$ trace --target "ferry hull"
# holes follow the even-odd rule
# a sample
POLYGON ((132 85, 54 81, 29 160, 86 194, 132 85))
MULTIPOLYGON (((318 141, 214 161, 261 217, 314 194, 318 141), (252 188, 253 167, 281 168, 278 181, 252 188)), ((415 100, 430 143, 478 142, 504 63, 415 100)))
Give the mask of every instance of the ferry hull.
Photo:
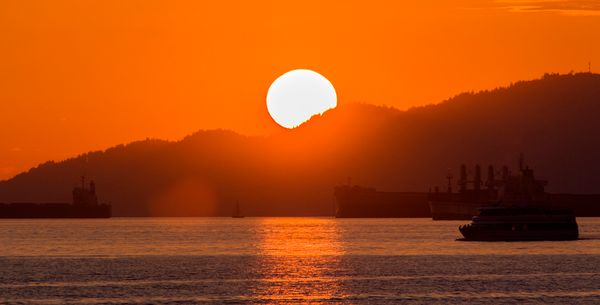
POLYGON ((460 226, 459 230, 466 240, 481 241, 526 241, 575 240, 579 238, 578 226, 575 217, 570 210, 560 209, 551 209, 540 207, 489 207, 480 209, 480 216, 476 216, 472 218, 472 223, 460 226))
POLYGON ((501 231, 484 231, 484 230, 468 232, 464 232, 460 230, 465 240, 472 241, 549 241, 572 240, 578 240, 578 232, 570 230, 568 231, 562 230, 538 232, 533 231, 527 232, 501 231))

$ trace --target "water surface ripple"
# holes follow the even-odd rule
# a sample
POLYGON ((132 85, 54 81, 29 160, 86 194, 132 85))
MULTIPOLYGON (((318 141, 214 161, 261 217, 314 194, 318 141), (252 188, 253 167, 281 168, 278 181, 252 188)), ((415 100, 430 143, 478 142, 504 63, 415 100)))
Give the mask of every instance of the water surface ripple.
POLYGON ((193 303, 316 304, 501 304, 505 303, 534 304, 600 304, 600 218, 579 218, 582 240, 561 242, 458 242, 457 226, 463 222, 448 221, 436 222, 426 219, 342 219, 320 218, 115 218, 99 220, 0 220, 0 303, 13 304, 189 304, 193 303))

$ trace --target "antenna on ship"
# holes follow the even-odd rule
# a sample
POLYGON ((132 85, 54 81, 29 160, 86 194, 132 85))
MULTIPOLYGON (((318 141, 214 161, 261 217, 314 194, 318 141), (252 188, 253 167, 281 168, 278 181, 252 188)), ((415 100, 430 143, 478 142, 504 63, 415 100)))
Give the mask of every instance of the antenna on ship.
POLYGON ((452 193, 452 181, 453 177, 450 167, 448 170, 448 173, 446 177, 448 181, 448 193, 452 193))

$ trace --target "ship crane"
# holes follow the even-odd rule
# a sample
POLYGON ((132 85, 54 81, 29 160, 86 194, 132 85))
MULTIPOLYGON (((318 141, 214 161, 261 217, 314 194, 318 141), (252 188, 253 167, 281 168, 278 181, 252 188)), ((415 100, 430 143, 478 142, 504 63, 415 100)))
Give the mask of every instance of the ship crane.
POLYGON ((479 164, 475 165, 474 173, 473 171, 469 171, 469 173, 473 173, 473 180, 469 180, 465 163, 461 165, 460 178, 458 182, 458 183, 460 187, 460 192, 464 193, 465 192, 467 188, 467 184, 471 183, 476 191, 480 190, 481 186, 483 182, 481 178, 481 168, 479 164))

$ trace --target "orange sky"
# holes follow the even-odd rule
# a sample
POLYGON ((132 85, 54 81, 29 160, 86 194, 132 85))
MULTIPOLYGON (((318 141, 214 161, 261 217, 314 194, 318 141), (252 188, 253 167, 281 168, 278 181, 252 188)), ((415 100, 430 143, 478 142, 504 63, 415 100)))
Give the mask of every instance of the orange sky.
POLYGON ((545 72, 587 71, 589 61, 600 70, 600 5, 593 1, 311 1, 226 1, 82 0, 64 1, 2 0, 0 6, 0 179, 8 178, 45 160, 58 160, 80 153, 148 137, 176 140, 199 129, 226 128, 246 134, 269 134, 281 129, 267 115, 265 96, 270 83, 282 73, 295 68, 308 68, 323 74, 334 84, 338 94, 338 103, 363 102, 403 108, 440 101, 459 92, 491 88, 522 79, 537 78, 545 72))

